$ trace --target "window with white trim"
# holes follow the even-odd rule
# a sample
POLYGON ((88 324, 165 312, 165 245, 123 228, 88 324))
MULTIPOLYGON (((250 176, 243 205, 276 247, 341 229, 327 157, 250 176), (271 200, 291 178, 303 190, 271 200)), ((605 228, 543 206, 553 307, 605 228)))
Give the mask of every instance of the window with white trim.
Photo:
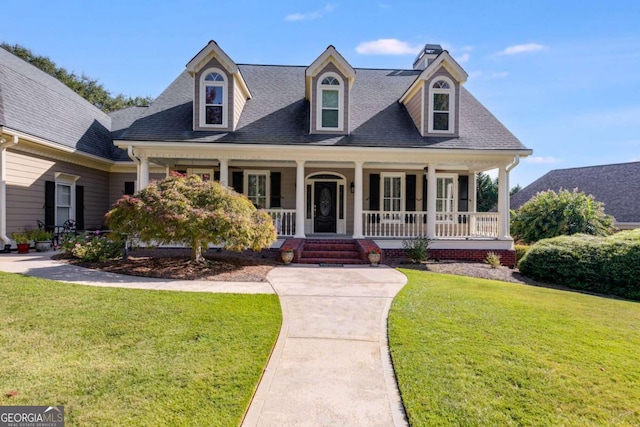
POLYGON ((270 187, 269 185, 270 171, 258 171, 244 170, 244 193, 251 202, 258 208, 269 208, 269 201, 270 203, 269 195, 270 187))
POLYGON ((454 216, 450 213, 456 212, 456 197, 455 199, 456 190, 455 186, 456 180, 454 176, 442 176, 437 177, 436 186, 436 212, 439 214, 437 219, 441 221, 452 221, 454 216))
POLYGON ((200 126, 205 127, 227 127, 228 84, 224 73, 220 69, 212 68, 204 72, 201 77, 200 88, 200 126))
POLYGON ((343 130, 343 83, 341 78, 335 73, 328 73, 321 76, 318 86, 317 125, 318 129, 323 130, 328 130, 339 131, 343 130))
POLYGON ((405 173, 382 173, 381 176, 382 183, 381 200, 381 204, 383 212, 383 220, 388 221, 402 221, 402 216, 399 214, 391 214, 388 212, 399 212, 404 210, 404 187, 405 173))
POLYGON ((430 85, 429 100, 429 110, 431 113, 429 120, 429 132, 436 133, 454 133, 454 105, 455 101, 454 92, 455 85, 447 77, 439 77, 430 85))
POLYGON ((68 220, 75 220, 75 192, 76 182, 79 178, 78 176, 68 175, 59 173, 56 177, 55 184, 55 223, 57 226, 61 226, 68 220))

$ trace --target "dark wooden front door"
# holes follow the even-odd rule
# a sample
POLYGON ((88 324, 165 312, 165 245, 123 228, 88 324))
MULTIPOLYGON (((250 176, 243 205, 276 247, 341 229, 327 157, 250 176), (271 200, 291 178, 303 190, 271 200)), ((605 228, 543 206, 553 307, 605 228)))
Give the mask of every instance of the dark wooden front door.
POLYGON ((319 233, 336 233, 337 219, 336 194, 337 182, 330 182, 316 181, 314 188, 314 213, 314 232, 319 233))

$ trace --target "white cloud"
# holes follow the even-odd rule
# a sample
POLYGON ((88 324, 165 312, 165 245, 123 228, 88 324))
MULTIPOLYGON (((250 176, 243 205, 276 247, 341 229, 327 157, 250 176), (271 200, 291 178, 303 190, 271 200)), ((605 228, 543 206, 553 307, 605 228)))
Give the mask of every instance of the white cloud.
POLYGON ((373 41, 361 42, 356 48, 357 53, 365 55, 404 55, 417 54, 422 49, 423 45, 411 45, 407 42, 402 41, 395 39, 380 39, 373 41))
POLYGON ((537 164, 551 164, 560 163, 564 160, 554 157, 534 156, 532 157, 528 157, 524 159, 527 162, 537 164))
POLYGON ((518 54, 538 51, 546 49, 546 46, 536 43, 529 43, 527 44, 515 45, 507 47, 502 51, 496 54, 499 55, 513 55, 518 54))
POLYGON ((327 4, 323 9, 316 11, 304 13, 295 13, 287 15, 284 19, 286 21, 293 22, 298 21, 309 20, 313 20, 321 18, 326 14, 331 12, 335 10, 335 6, 331 4, 327 4))
POLYGON ((509 76, 509 72, 505 72, 496 72, 492 73, 490 77, 493 79, 496 79, 505 78, 509 76))
POLYGON ((378 6, 380 9, 386 9, 391 8, 391 5, 386 3, 379 3, 378 6))
POLYGON ((456 58, 457 62, 461 64, 468 62, 469 58, 470 60, 470 55, 469 53, 465 53, 460 56, 456 58))

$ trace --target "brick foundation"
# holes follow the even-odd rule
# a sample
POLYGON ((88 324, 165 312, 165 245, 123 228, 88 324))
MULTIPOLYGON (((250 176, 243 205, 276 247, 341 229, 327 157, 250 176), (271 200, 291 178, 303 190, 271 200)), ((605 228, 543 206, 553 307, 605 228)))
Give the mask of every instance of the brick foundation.
MULTIPOLYGON (((505 266, 511 267, 516 265, 516 255, 514 250, 495 250, 473 249, 429 249, 429 259, 446 260, 455 260, 475 262, 482 262, 486 259, 487 253, 492 252, 501 256, 501 264, 505 266)), ((386 257, 395 258, 406 258, 406 253, 404 249, 382 249, 386 257)))

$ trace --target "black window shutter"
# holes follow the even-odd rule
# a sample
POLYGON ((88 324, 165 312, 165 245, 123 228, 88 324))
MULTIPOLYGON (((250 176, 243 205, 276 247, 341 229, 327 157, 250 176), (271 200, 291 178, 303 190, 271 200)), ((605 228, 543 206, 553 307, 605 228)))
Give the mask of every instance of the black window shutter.
MULTIPOLYGON (((423 175, 422 186, 422 211, 426 212, 427 210, 427 205, 428 185, 428 181, 426 175, 423 175)), ((427 219, 427 215, 423 215, 423 223, 425 223, 426 225, 427 219)))
POLYGON ((407 211, 416 211, 416 175, 407 175, 405 179, 405 192, 406 196, 405 209, 407 211))
POLYGON ((75 214, 76 228, 78 230, 85 230, 84 221, 84 186, 80 186, 76 185, 76 207, 75 205, 76 210, 75 214))
POLYGON ((46 226, 51 226, 55 225, 55 182, 51 181, 45 181, 45 205, 44 203, 45 216, 44 220, 46 226))
POLYGON ((369 209, 375 211, 380 210, 380 174, 370 174, 369 177, 369 209))
MULTIPOLYGON (((416 175, 407 175, 405 178, 405 211, 416 211, 416 175)), ((413 223, 415 218, 411 215, 406 215, 405 221, 409 223, 413 223)))
POLYGON ((237 193, 242 194, 244 189, 244 185, 243 181, 244 177, 244 172, 240 171, 235 171, 232 173, 233 187, 233 188, 237 193))
POLYGON ((135 182, 130 181, 124 183, 124 194, 127 195, 133 195, 135 192, 135 182))
POLYGON ((220 180, 220 171, 214 171, 214 180, 219 182, 220 180))
POLYGON ((427 204, 428 186, 428 182, 427 178, 424 174, 423 176, 423 180, 422 185, 423 183, 422 190, 422 209, 423 211, 427 211, 427 204))
POLYGON ((270 172, 270 204, 271 208, 277 208, 281 207, 281 172, 270 172))
POLYGON ((468 198, 469 190, 469 175, 460 175, 458 178, 458 191, 459 195, 458 204, 458 211, 463 212, 468 212, 468 206, 469 196, 468 198))

